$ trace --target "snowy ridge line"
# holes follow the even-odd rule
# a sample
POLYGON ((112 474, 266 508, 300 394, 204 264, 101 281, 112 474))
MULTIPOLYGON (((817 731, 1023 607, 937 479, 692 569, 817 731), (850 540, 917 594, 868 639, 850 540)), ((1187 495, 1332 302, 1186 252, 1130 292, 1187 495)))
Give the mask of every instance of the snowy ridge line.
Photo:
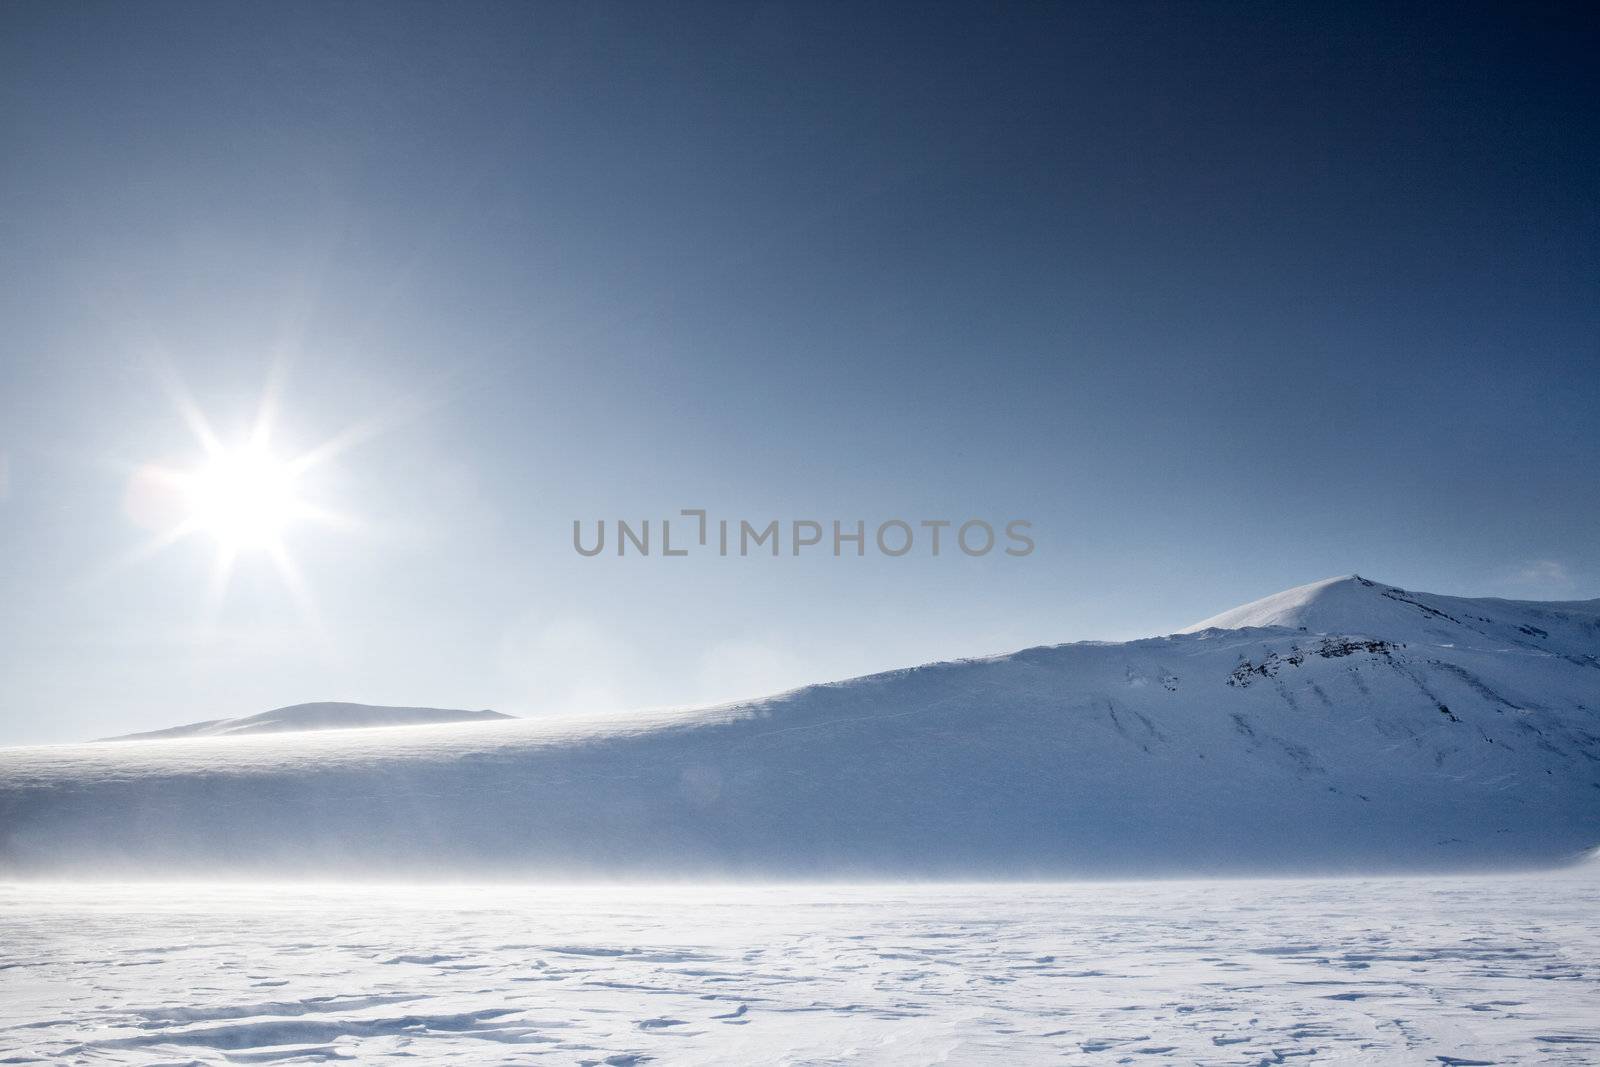
POLYGON ((1545 603, 1432 596, 1349 576, 1278 594, 1171 635, 1123 643, 1084 642, 893 671, 718 707, 600 717, 455 722, 419 727, 216 736, 0 750, 0 875, 14 877, 190 877, 204 874, 400 878, 964 880, 1508 870, 1573 862, 1600 841, 1600 601, 1545 603))
POLYGON ((156 740, 192 737, 231 737, 316 730, 425 725, 459 722, 504 720, 514 717, 489 710, 471 711, 432 708, 376 706, 342 702, 320 702, 295 705, 245 717, 210 720, 164 729, 97 739, 102 742, 156 740))

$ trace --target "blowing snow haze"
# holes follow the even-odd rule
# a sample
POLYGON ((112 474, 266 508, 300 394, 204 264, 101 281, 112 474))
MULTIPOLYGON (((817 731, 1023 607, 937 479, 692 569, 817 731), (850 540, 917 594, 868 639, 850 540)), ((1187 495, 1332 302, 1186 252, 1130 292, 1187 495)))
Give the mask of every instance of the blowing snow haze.
MULTIPOLYGON (((690 712, 442 723, 411 729, 258 733, 211 723, 141 742, 0 750, 0 868, 9 875, 203 873, 490 877, 1060 877, 1158 874, 1483 869, 1560 865, 1600 843, 1600 601, 1543 602, 1461 598, 1414 592, 1353 576, 1308 585, 1229 611, 1176 634, 1122 643, 1077 643, 916 667, 690 712)), ((285 717, 328 724, 331 705, 306 705, 285 717)))

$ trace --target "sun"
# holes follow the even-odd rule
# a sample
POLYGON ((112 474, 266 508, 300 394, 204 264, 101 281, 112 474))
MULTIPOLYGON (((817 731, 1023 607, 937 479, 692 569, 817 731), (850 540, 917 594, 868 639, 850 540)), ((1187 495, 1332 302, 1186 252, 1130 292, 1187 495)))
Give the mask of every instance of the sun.
POLYGON ((275 459, 263 446, 249 446, 240 449, 215 453, 203 467, 183 478, 189 525, 213 536, 225 551, 270 550, 278 546, 287 527, 305 508, 297 493, 298 470, 292 465, 275 459))
POLYGON ((326 489, 326 481, 310 475, 343 451, 383 430, 382 418, 354 424, 307 450, 285 455, 273 448, 277 389, 268 387, 253 426, 233 442, 220 437, 175 374, 164 376, 183 420, 188 424, 200 449, 191 466, 152 461, 131 468, 123 508, 131 520, 152 535, 112 564, 113 569, 149 558, 178 543, 193 539, 211 542, 214 551, 210 597, 211 609, 222 605, 235 567, 267 565, 275 569, 310 623, 319 625, 311 591, 294 559, 290 544, 307 527, 359 532, 365 524, 317 499, 314 482, 326 489))

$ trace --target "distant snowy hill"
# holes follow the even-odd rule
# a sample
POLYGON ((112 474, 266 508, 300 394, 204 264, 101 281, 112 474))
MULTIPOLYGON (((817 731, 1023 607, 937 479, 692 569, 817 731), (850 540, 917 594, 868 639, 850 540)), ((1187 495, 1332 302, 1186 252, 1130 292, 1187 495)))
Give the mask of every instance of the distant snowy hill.
POLYGON ((342 702, 319 702, 289 706, 247 717, 211 720, 164 729, 101 739, 105 741, 122 741, 231 736, 266 733, 434 724, 508 719, 512 716, 486 710, 474 711, 430 708, 374 706, 342 702))
POLYGON ((1220 615, 1182 633, 1125 643, 1080 643, 895 671, 715 708, 614 717, 473 722, 398 730, 305 732, 0 750, 0 873, 171 877, 187 873, 414 877, 1013 878, 1500 869, 1566 863, 1600 844, 1600 601, 1542 603, 1432 596, 1352 577, 1308 585, 1220 615))

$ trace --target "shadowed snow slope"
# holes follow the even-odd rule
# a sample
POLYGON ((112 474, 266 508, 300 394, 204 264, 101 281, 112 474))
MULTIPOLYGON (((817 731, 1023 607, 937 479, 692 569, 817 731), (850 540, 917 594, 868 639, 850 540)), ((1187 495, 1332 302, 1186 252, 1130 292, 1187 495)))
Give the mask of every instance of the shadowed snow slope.
POLYGON ((375 706, 341 702, 317 702, 290 706, 246 717, 212 720, 159 730, 102 739, 106 741, 126 741, 197 737, 235 736, 252 734, 430 724, 508 719, 513 717, 488 710, 475 711, 427 708, 375 706))
POLYGON ((1082 643, 901 670, 717 708, 605 718, 509 720, 419 727, 0 749, 0 874, 155 876, 247 874, 467 878, 496 877, 978 878, 1483 869, 1561 864, 1600 842, 1600 602, 1540 603, 1432 596, 1351 577, 1307 586, 1216 617, 1194 631, 1120 644, 1082 643))

